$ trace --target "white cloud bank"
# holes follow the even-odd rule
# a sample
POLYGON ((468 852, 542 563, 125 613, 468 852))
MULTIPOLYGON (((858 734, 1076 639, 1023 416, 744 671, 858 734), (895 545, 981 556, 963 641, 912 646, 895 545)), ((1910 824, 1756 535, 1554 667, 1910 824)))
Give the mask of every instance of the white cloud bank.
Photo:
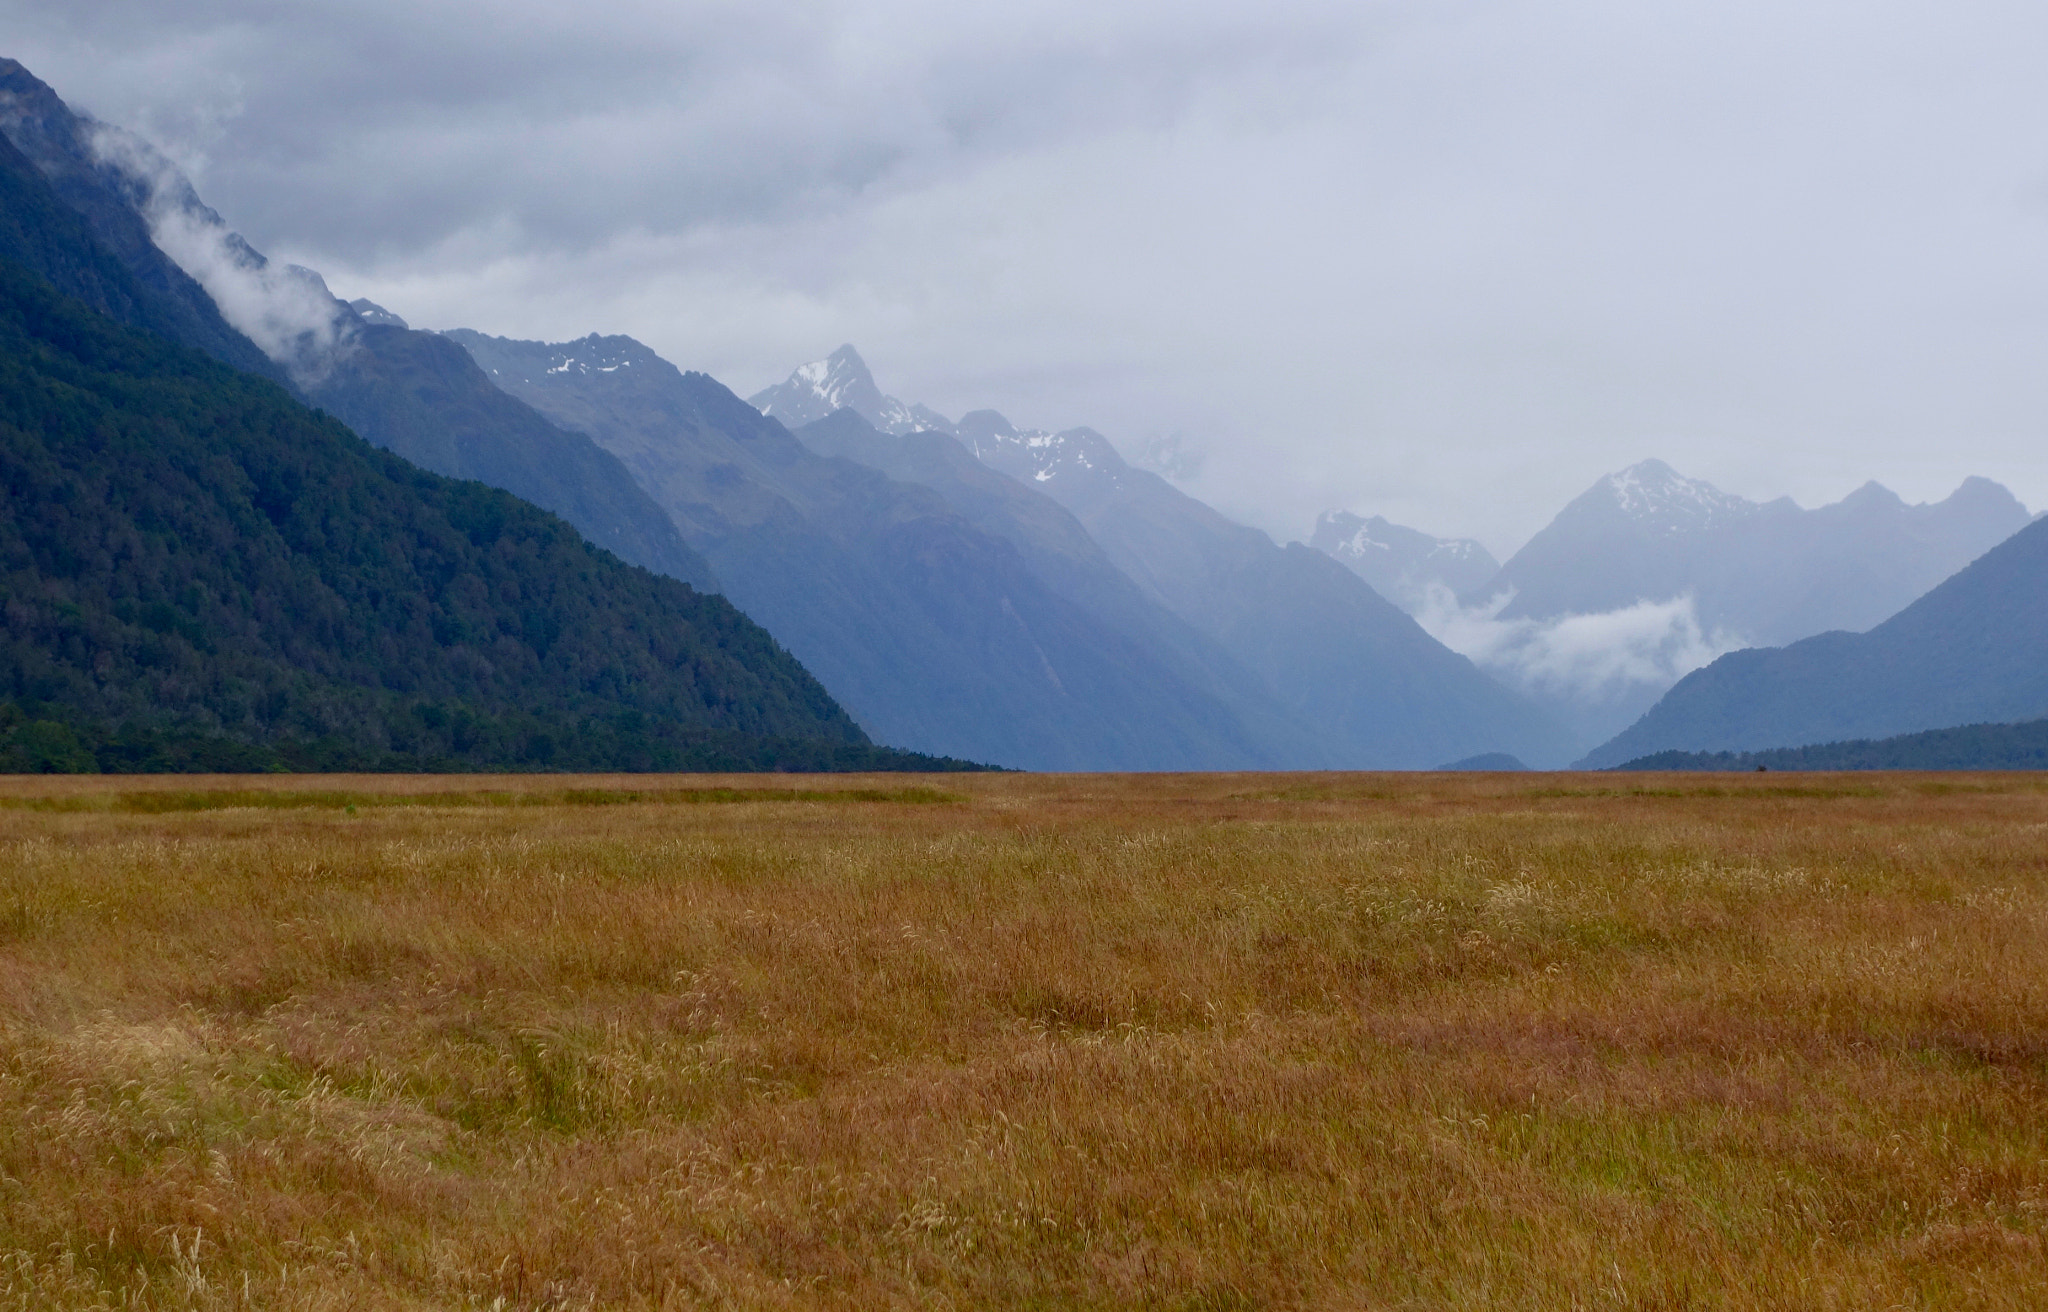
POLYGON ((1706 632, 1698 618, 1694 598, 1688 594, 1662 601, 1644 600, 1614 611, 1536 619, 1501 619, 1500 613, 1514 595, 1506 592, 1479 606, 1462 606, 1448 589, 1434 584, 1415 614, 1419 623, 1438 640, 1514 685, 1554 701, 1585 706, 1603 705, 1662 690, 1726 653, 1751 644, 1723 631, 1706 632))

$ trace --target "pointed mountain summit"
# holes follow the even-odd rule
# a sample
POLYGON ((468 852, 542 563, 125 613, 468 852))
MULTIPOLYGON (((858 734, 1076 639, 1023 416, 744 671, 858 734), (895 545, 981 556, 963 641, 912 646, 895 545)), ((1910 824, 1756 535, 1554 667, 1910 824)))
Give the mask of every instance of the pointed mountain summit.
MULTIPOLYGON (((701 373, 685 373, 629 337, 592 337, 565 343, 524 342, 459 330, 450 333, 500 385, 568 427, 588 433, 627 465, 717 570, 729 597, 764 624, 873 732, 893 742, 1035 769, 1255 769, 1305 759, 1297 740, 1265 732, 1266 709, 1202 666, 1191 635, 1183 634, 1127 583, 1115 592, 1112 567, 1070 517, 1019 504, 1043 498, 983 470, 995 485, 937 490, 887 462, 863 463, 837 455, 860 440, 908 456, 922 446, 940 466, 954 439, 939 433, 882 434, 852 406, 840 406, 817 425, 840 439, 820 450, 701 373)), ((847 384, 869 381, 850 349, 811 374, 837 400, 860 399, 847 384)))
POLYGON ((1759 508, 1756 503, 1723 491, 1704 481, 1683 476, 1663 461, 1650 458, 1604 478, 1560 513, 1559 520, 1581 517, 1588 519, 1616 515, 1641 531, 1666 536, 1699 532, 1753 515, 1759 508))
POLYGON ((793 430, 825 418, 840 408, 852 409, 880 431, 899 436, 920 431, 955 432, 955 426, 942 415, 921 405, 909 405, 881 392, 862 358, 851 344, 844 345, 824 359, 799 366, 785 382, 749 397, 749 404, 793 430))

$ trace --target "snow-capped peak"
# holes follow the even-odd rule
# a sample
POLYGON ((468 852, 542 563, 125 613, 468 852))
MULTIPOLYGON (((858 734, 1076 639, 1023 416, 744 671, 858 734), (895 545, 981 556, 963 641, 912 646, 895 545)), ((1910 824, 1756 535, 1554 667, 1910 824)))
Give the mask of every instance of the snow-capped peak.
POLYGON ((880 430, 898 435, 929 430, 953 432, 953 425, 944 416, 919 405, 908 405, 880 391, 863 359, 849 343, 823 359, 800 365, 784 383, 749 398, 750 404, 793 429, 824 418, 842 408, 851 408, 880 430))
POLYGON ((1631 520, 1657 531, 1672 533, 1696 531, 1754 513, 1759 507, 1752 501, 1723 491, 1704 481, 1682 476, 1661 460, 1648 459, 1602 479, 1588 496, 1603 501, 1631 520))

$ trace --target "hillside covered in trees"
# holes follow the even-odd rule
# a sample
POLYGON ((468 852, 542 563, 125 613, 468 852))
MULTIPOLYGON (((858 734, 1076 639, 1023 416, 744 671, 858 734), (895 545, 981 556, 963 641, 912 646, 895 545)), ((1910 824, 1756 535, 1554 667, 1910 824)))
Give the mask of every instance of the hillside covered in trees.
POLYGON ((362 441, 332 418, 305 409, 277 385, 121 323, 51 286, 48 269, 116 311, 152 301, 30 171, 5 167, 0 184, 0 478, 0 769, 353 768, 934 768, 932 759, 878 748, 794 659, 727 601, 624 563, 587 543, 565 522, 504 492, 427 473, 362 441))

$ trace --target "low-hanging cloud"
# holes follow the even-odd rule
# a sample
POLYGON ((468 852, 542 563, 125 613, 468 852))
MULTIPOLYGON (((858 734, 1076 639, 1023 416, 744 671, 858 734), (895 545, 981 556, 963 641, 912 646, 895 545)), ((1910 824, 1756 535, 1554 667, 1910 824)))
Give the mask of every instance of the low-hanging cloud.
POLYGON ((1500 613, 1514 596, 1509 591, 1476 606, 1462 604, 1446 587, 1431 585, 1415 617, 1439 641, 1515 685, 1559 701, 1592 704, 1612 702, 1643 691, 1660 691, 1727 652, 1752 644, 1724 632, 1707 632, 1699 621, 1694 598, 1688 594, 1664 600, 1642 600, 1624 608, 1601 613, 1567 615, 1543 619, 1501 619, 1500 613))
POLYGON ((157 246, 208 292, 226 320, 302 383, 320 380, 349 346, 356 318, 334 297, 318 274, 297 265, 273 263, 252 248, 199 199, 185 176, 164 156, 134 134, 110 125, 97 125, 90 144, 99 159, 127 176, 147 196, 142 209, 157 246))

